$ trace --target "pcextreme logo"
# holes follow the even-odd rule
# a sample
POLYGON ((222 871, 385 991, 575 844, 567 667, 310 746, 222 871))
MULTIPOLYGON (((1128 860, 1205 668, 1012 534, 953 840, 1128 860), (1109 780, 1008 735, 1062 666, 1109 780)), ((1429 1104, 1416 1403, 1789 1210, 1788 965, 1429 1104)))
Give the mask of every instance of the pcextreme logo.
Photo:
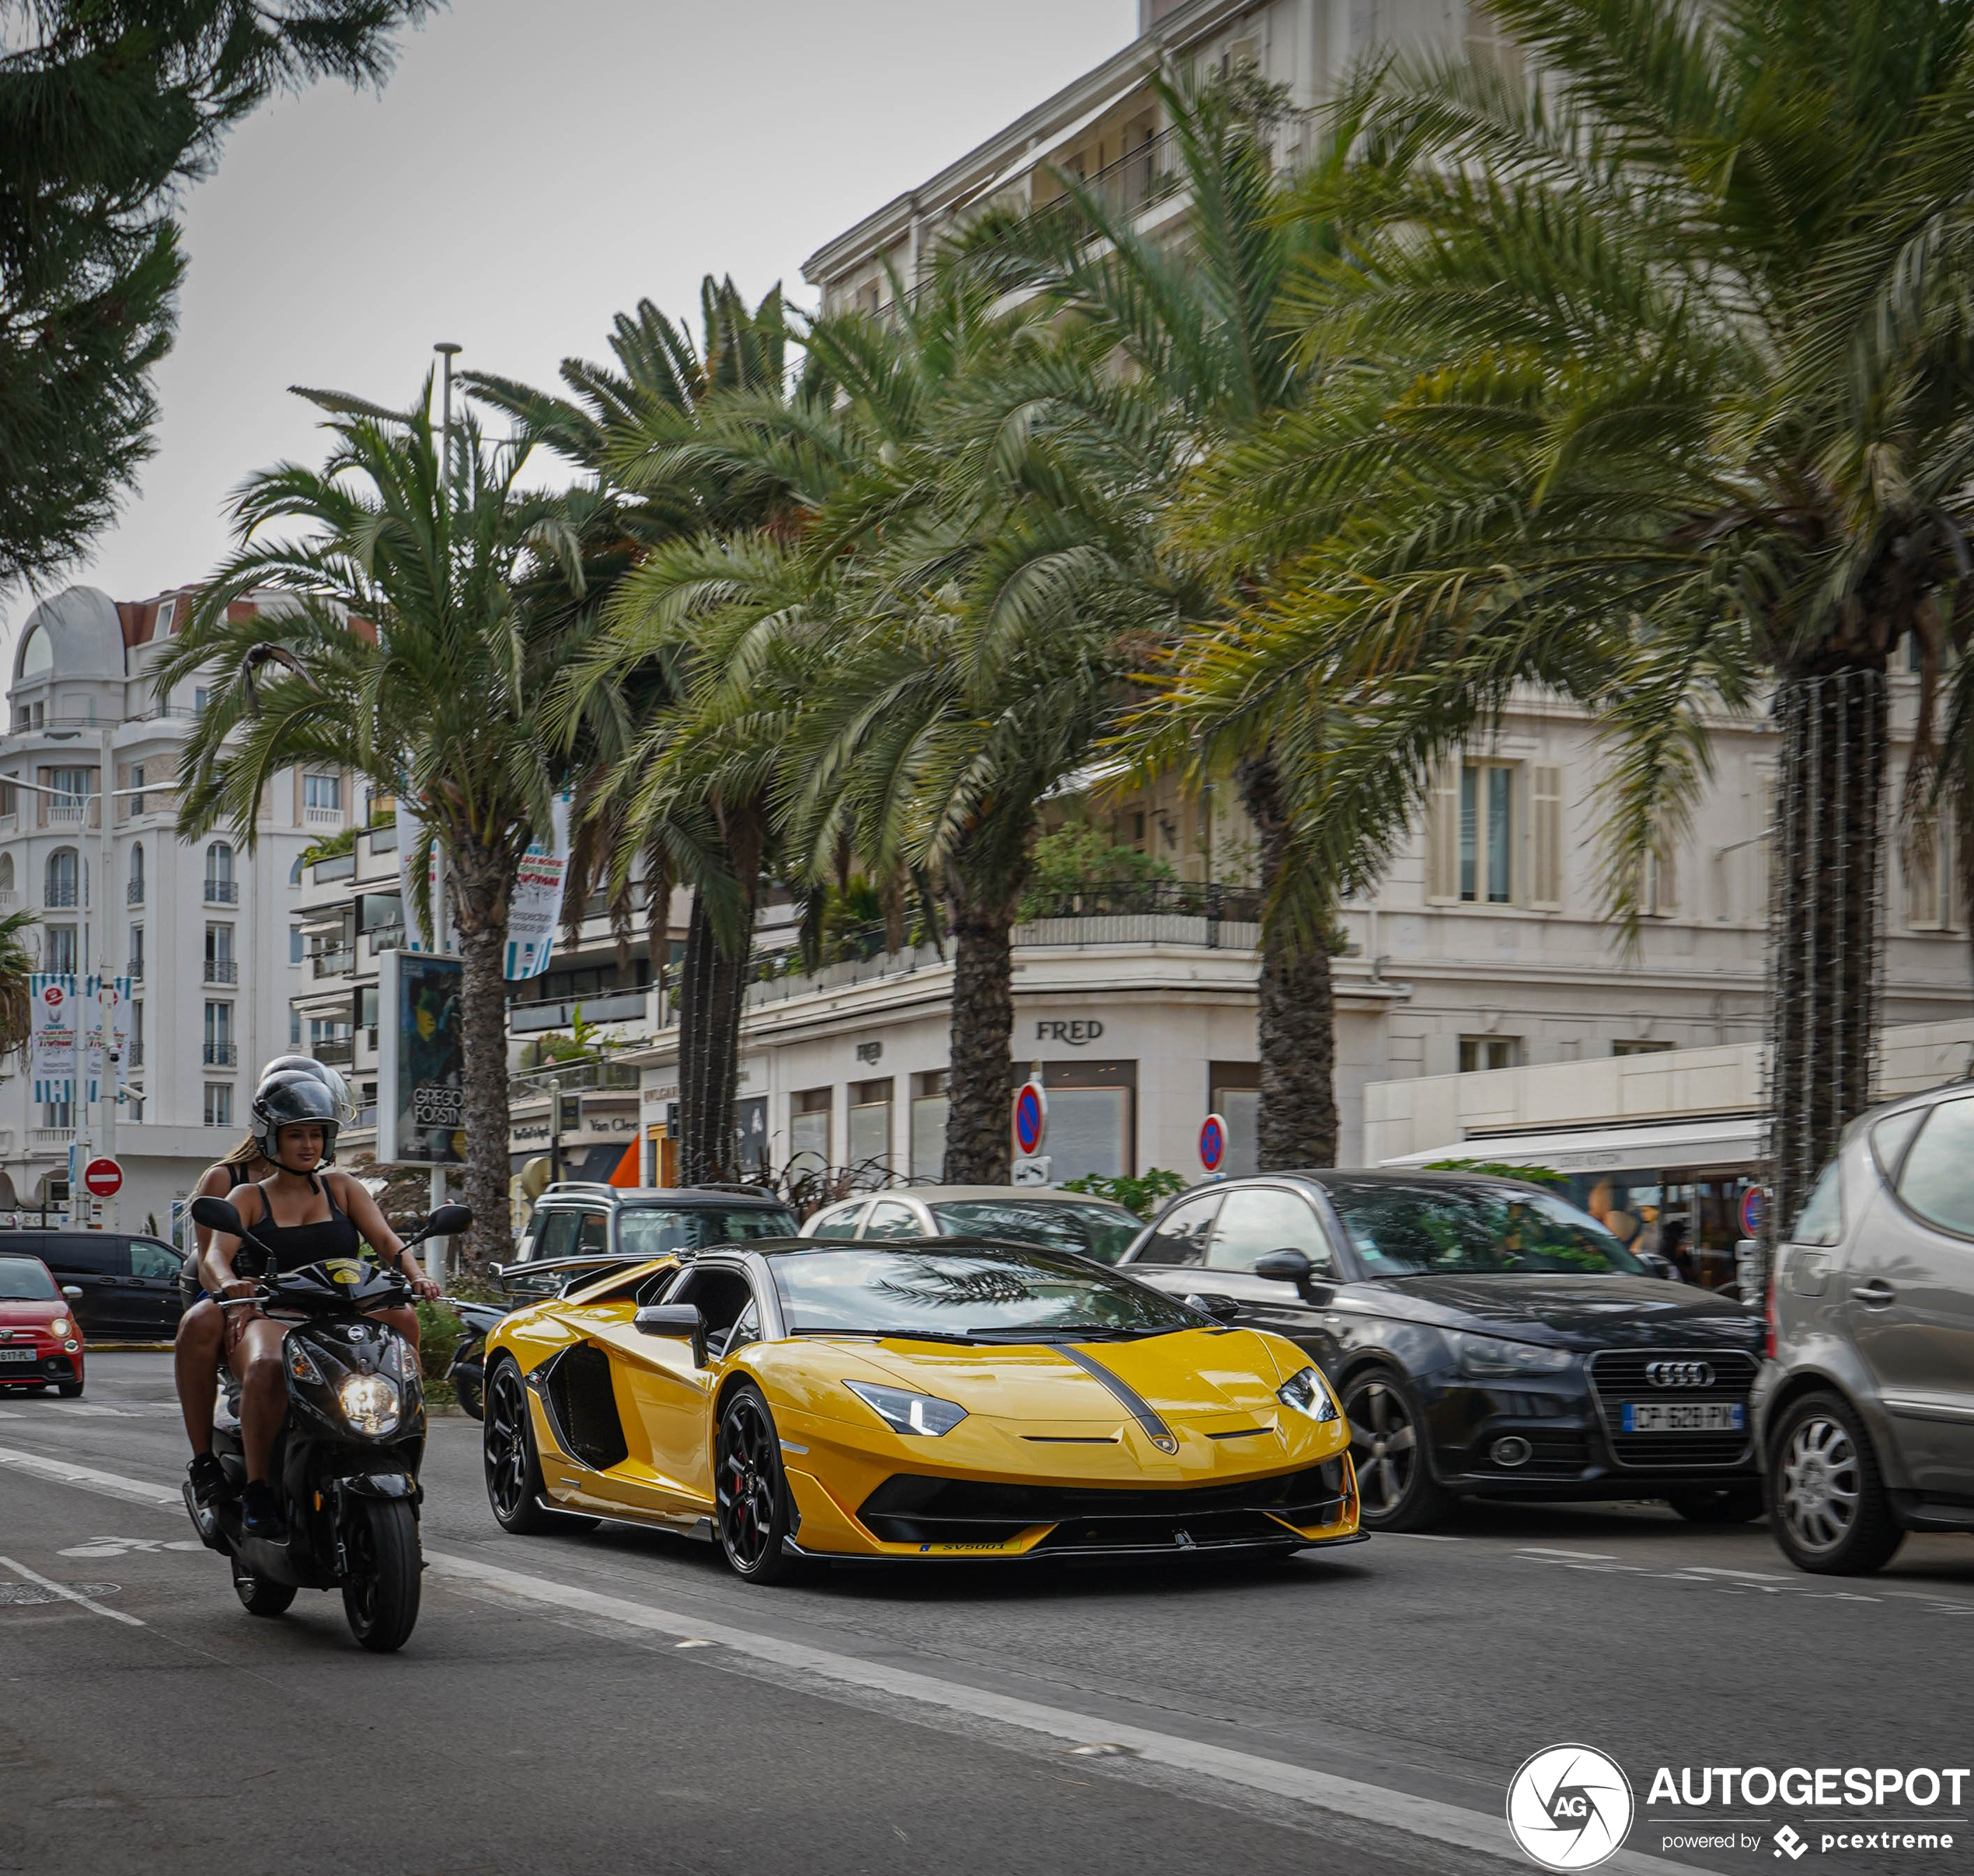
POLYGON ((1522 1764, 1509 1784, 1506 1818, 1516 1843, 1532 1859, 1547 1869, 1588 1871, 1607 1860, 1622 1846, 1633 1822, 1634 1801, 1630 1785, 1621 1768, 1610 1756, 1586 1745, 1564 1743, 1537 1752, 1522 1764))

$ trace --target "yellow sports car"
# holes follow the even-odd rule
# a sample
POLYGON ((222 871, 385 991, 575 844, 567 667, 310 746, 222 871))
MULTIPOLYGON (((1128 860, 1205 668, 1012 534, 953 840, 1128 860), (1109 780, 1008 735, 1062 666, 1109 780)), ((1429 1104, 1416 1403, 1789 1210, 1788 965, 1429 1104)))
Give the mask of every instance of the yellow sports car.
POLYGON ((485 1372, 484 1468, 494 1515, 509 1532, 539 1532, 608 1518, 716 1538, 743 1579, 773 1582, 805 1559, 991 1559, 1286 1551, 1360 1540, 1348 1426, 1328 1386, 1296 1345, 1270 1334, 1226 1327, 1208 1312, 1069 1253, 1003 1243, 946 1238, 881 1242, 759 1241, 647 1264, 510 1315, 489 1338, 485 1372))

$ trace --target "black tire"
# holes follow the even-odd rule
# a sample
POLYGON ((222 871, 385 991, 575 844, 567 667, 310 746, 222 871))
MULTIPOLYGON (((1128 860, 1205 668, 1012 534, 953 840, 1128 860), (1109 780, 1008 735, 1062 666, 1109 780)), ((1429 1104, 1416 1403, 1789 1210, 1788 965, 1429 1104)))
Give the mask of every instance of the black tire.
POLYGON ((455 1398, 460 1407, 468 1416, 483 1423, 484 1414, 480 1386, 462 1373, 455 1378, 455 1398))
POLYGON ((298 1592, 295 1586, 254 1574, 245 1569, 237 1558, 231 1559, 234 1588, 243 1608, 251 1615, 272 1618, 283 1614, 291 1605, 298 1592))
POLYGON ((1748 1523, 1762 1516, 1766 1508, 1765 1489, 1761 1480, 1751 1480, 1742 1483, 1707 1491, 1697 1491, 1669 1494, 1667 1502, 1683 1519, 1700 1525, 1723 1526, 1748 1523))
POLYGON ((1390 1368, 1373 1367, 1358 1371, 1345 1384, 1342 1404, 1351 1432, 1351 1457, 1357 1474, 1361 1526, 1368 1531, 1422 1530, 1444 1519, 1453 1502, 1432 1474, 1425 1412, 1409 1383, 1390 1368))
POLYGON ((598 1521, 593 1517, 549 1511, 541 1503, 545 1488, 523 1376, 512 1357, 501 1355, 487 1378, 486 1415, 483 1421, 483 1468, 490 1508, 498 1524, 512 1535, 535 1535, 593 1529, 598 1521))
POLYGON ((346 1617, 357 1641, 371 1652, 392 1652, 402 1647, 414 1628, 419 1611, 423 1563, 416 1518, 410 1502, 402 1499, 359 1500, 344 1538, 352 1572, 342 1589, 346 1617))
POLYGON ((756 1386, 744 1382, 729 1396, 720 1417, 714 1466, 716 1523, 723 1552, 735 1574, 748 1582, 771 1584, 786 1581, 796 1574, 798 1560, 786 1554, 783 1543, 793 1528, 792 1505, 781 1461, 779 1438, 767 1402, 756 1386))
POLYGON ((57 1383, 57 1390, 60 1397, 71 1399, 80 1397, 84 1391, 84 1384, 81 1380, 57 1383))
POLYGON ((1792 1402, 1778 1421, 1770 1446, 1767 1481, 1771 1526, 1779 1546, 1790 1560, 1805 1572, 1843 1575, 1870 1574, 1883 1567, 1902 1545, 1906 1533, 1896 1522, 1871 1440, 1850 1404, 1834 1392, 1818 1391, 1792 1402))

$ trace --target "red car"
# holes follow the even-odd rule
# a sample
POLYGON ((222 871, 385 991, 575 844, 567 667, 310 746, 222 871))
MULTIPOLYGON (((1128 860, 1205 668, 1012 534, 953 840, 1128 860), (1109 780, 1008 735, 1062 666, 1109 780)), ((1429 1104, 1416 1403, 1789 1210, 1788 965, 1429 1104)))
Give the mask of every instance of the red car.
POLYGON ((71 1313, 70 1299, 78 1292, 63 1291, 40 1259, 9 1251, 0 1246, 0 1388, 54 1385, 64 1397, 78 1397, 84 1390, 84 1341, 81 1328, 71 1313))

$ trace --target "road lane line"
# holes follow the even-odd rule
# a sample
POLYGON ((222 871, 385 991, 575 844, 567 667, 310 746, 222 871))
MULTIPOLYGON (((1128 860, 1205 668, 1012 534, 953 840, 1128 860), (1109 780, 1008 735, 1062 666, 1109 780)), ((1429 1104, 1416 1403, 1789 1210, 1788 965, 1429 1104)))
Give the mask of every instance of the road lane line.
POLYGON ((63 1599, 104 1617, 131 1626, 147 1626, 142 1620, 126 1613, 107 1608, 92 1599, 37 1573, 9 1557, 0 1556, 0 1564, 16 1572, 18 1575, 63 1599))
POLYGON ((1522 1546, 1517 1550, 1516 1555, 1596 1562, 1617 1561, 1615 1553, 1591 1553, 1578 1550, 1527 1546, 1522 1546))
MULTIPOLYGON (((925 1705, 999 1722, 1078 1745, 1097 1742, 1126 1748, 1142 1759, 1299 1801, 1367 1822, 1515 1864, 1520 1860, 1502 1819, 1441 1802, 1174 1735, 1118 1724, 880 1662, 852 1656, 517 1572, 458 1555, 427 1550, 424 1557, 433 1579, 480 1585, 517 1599, 609 1620, 652 1633, 719 1644, 738 1653, 842 1684, 862 1687, 925 1705)), ((1639 1876, 1701 1876, 1700 1872, 1639 1853, 1621 1852, 1603 1867, 1639 1876)))
POLYGON ((184 1501, 177 1491, 96 1469, 0 1446, 0 1464, 54 1483, 63 1484, 160 1509, 172 1509, 184 1515, 184 1501))

